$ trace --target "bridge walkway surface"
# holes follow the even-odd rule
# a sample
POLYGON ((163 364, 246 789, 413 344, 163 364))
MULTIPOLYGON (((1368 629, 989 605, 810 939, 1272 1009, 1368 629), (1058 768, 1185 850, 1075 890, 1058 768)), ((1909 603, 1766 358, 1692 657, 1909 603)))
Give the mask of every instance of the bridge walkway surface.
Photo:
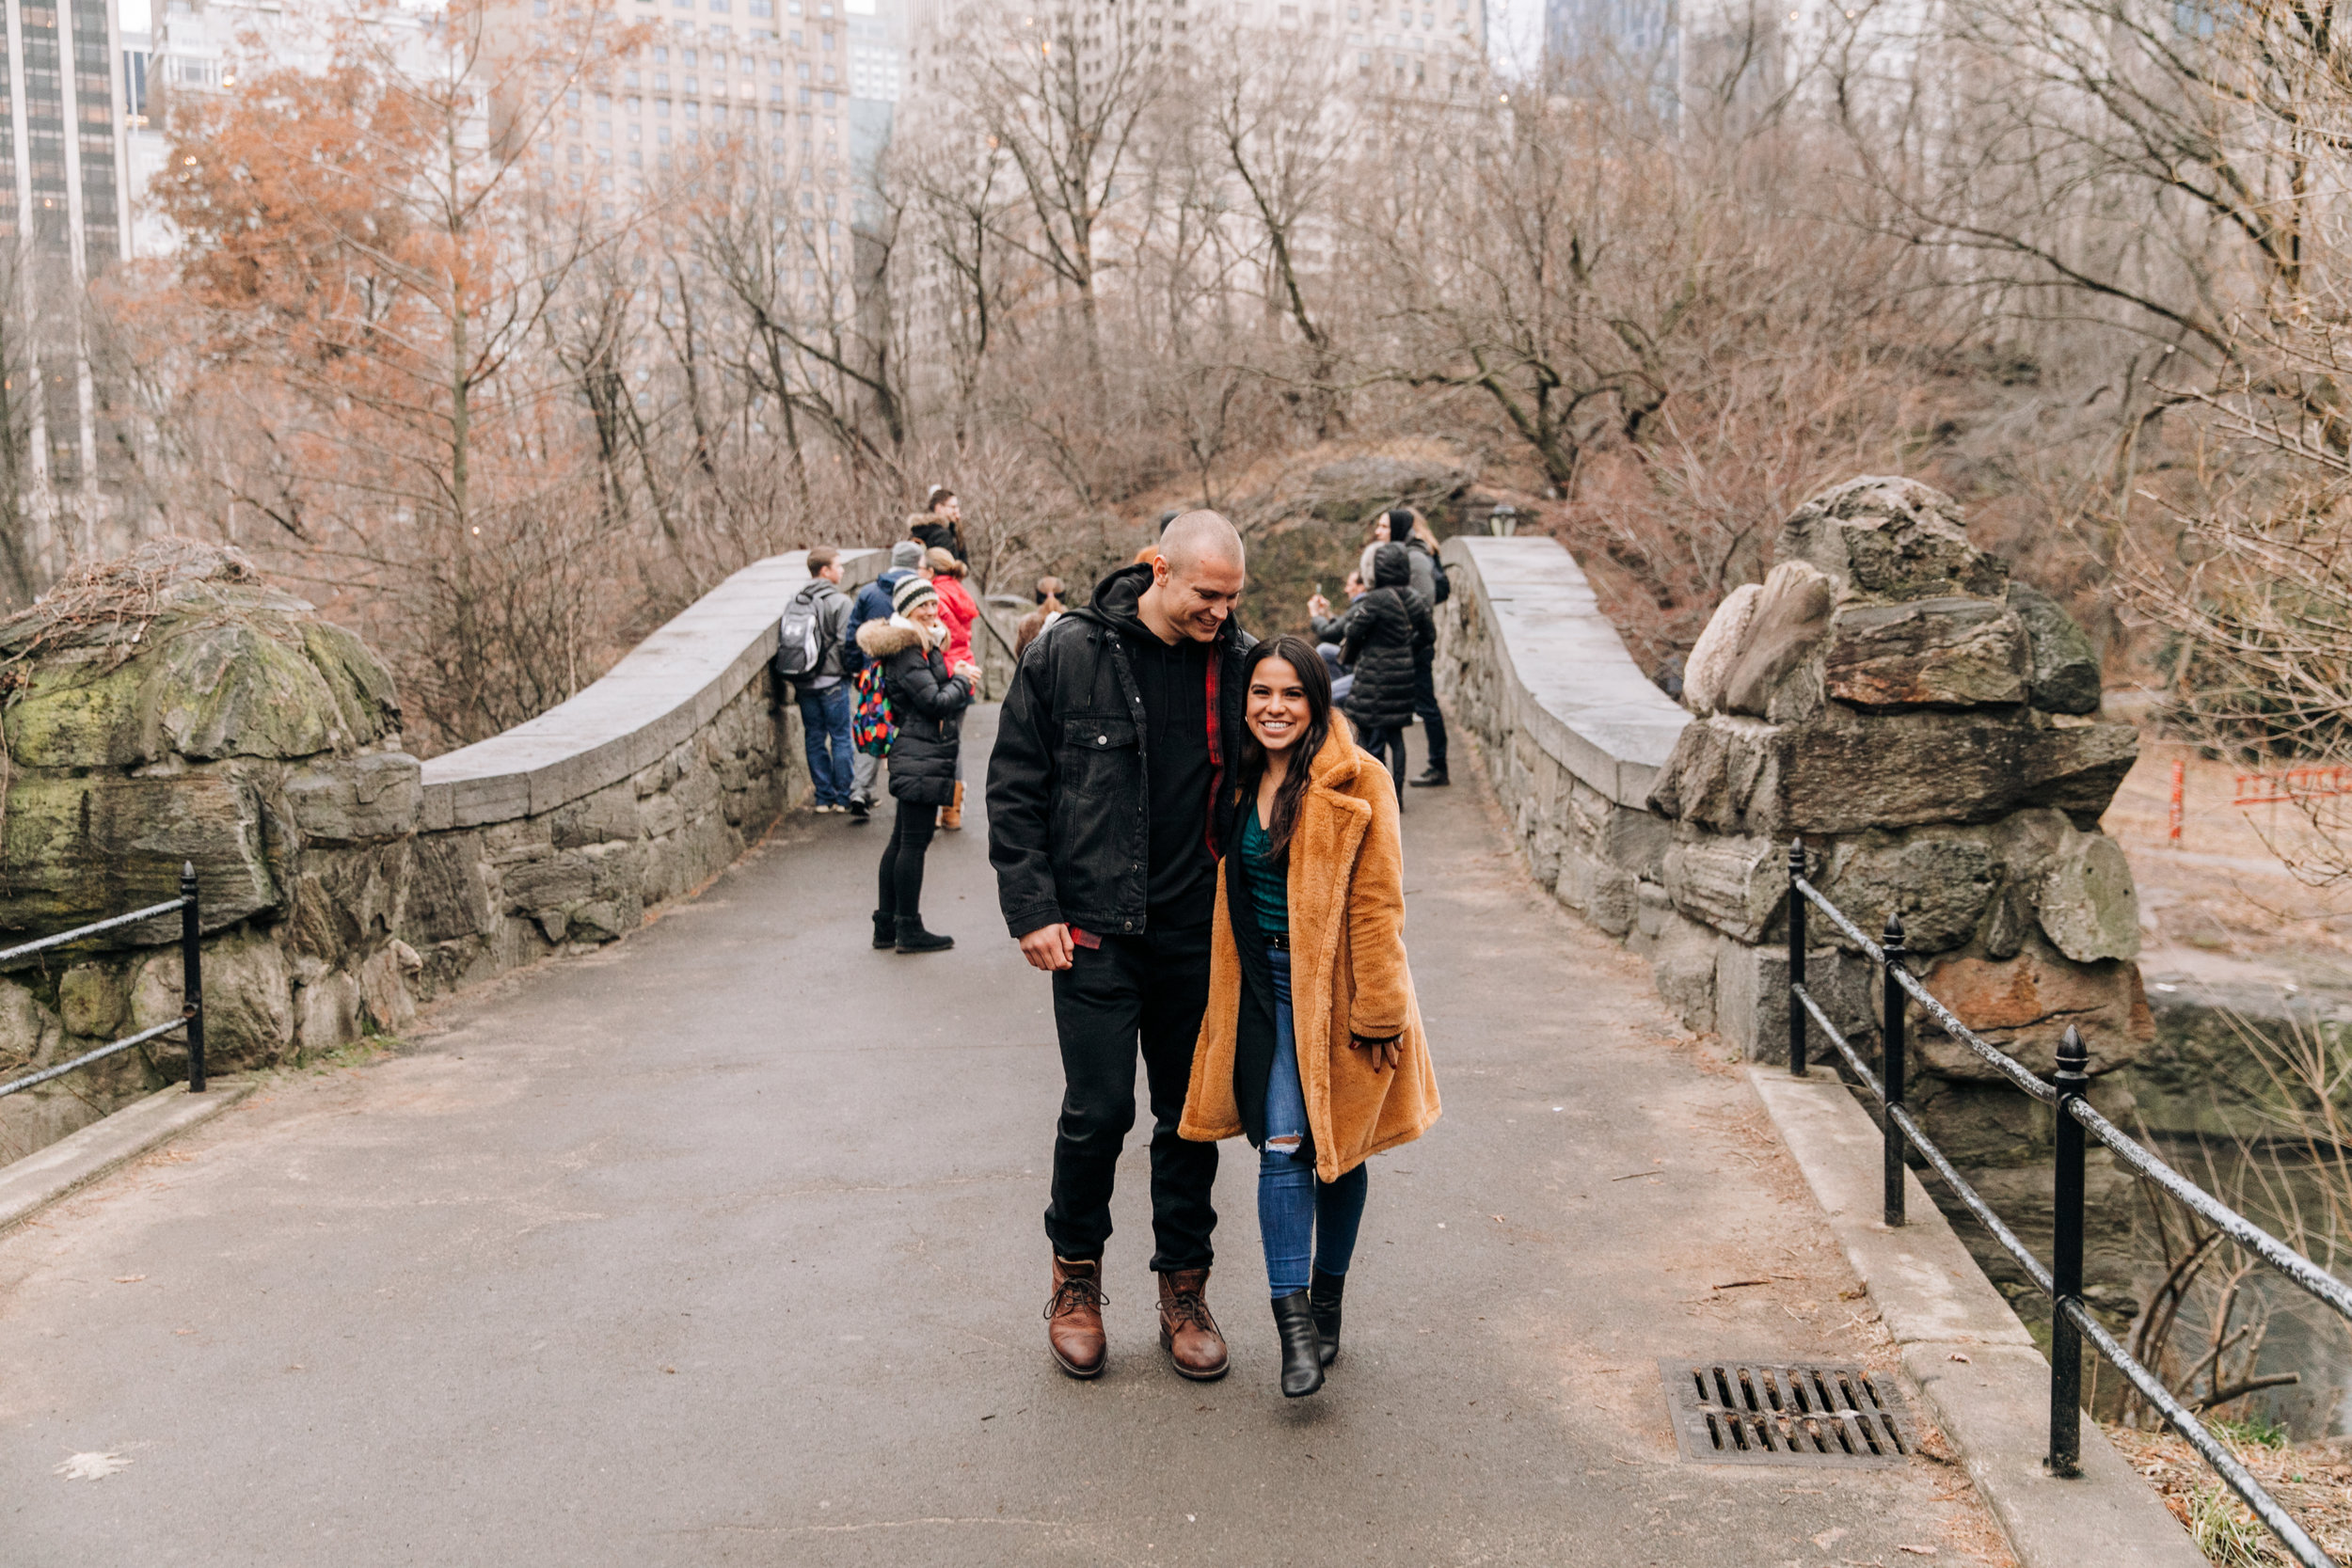
MULTIPOLYGON (((1474 762, 1449 792, 1416 791, 1406 816, 1410 943, 1448 1113, 1424 1141, 1375 1161, 1341 1362, 1318 1398, 1279 1397, 1247 1146, 1226 1145, 1213 1304, 1235 1347, 1233 1374, 1206 1386, 1175 1378, 1155 1343, 1142 1137, 1124 1161, 1107 1270, 1114 1363, 1098 1384, 1062 1378, 1042 1347, 1047 1254, 1040 1225, 1059 1080, 1046 987, 1002 935, 978 823, 934 848, 928 913, 961 945, 939 958, 870 952, 866 923, 883 828, 799 816, 702 895, 620 944, 504 978, 440 1003, 404 1053, 358 1066, 285 1074, 238 1109, 0 1239, 0 1560, 9 1564, 1883 1564, 2009 1560, 1989 1513, 1949 1461, 1865 1471, 1694 1465, 1677 1459, 1656 1360, 1688 1354, 1893 1364, 1883 1335, 1746 1081, 1712 1041, 1689 1039, 1650 994, 1645 965, 1563 911, 1523 874, 1474 762), (101 1481, 58 1474, 72 1454, 129 1462, 101 1481)), ((977 780, 993 721, 981 709, 968 739, 977 780)))

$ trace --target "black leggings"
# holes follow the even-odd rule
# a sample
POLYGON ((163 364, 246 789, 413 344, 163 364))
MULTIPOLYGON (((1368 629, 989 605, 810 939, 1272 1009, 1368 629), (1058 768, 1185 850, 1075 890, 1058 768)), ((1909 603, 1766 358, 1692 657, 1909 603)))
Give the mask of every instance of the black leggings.
POLYGON ((882 857, 879 873, 878 913, 902 919, 919 919, 926 852, 935 832, 938 807, 918 803, 898 800, 893 832, 882 857))

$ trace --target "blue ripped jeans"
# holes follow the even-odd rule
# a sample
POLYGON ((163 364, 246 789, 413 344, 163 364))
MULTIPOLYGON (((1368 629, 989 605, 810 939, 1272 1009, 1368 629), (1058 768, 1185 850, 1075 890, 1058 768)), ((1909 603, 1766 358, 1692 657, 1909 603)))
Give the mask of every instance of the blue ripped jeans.
POLYGON ((1330 1184, 1317 1180, 1297 1062, 1288 951, 1269 948, 1276 995, 1276 1041, 1266 1095, 1265 1141, 1262 1148, 1258 1192, 1259 1218, 1272 1297, 1279 1299, 1309 1288, 1311 1266, 1327 1275, 1343 1275, 1347 1272, 1365 1204, 1369 1174, 1361 1163, 1330 1184))

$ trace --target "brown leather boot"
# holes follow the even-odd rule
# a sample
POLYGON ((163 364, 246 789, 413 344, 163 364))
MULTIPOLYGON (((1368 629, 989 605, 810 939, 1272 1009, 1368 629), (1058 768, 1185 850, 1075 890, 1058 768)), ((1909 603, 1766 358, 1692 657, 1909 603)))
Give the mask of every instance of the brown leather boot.
POLYGON ((1229 1370, 1229 1350, 1204 1300, 1209 1269, 1167 1272, 1159 1276, 1159 1310, 1162 1342, 1178 1372, 1188 1379, 1214 1382, 1229 1370))
POLYGON ((1076 1261, 1055 1257, 1053 1270, 1053 1294, 1043 1314, 1048 1322, 1049 1348, 1058 1366, 1073 1378, 1090 1379, 1101 1374, 1106 1363, 1106 1341, 1103 1321, 1099 1261, 1076 1261))
POLYGON ((955 782, 951 802, 940 811, 939 827, 946 831, 960 831, 962 826, 962 810, 965 785, 961 779, 955 782))

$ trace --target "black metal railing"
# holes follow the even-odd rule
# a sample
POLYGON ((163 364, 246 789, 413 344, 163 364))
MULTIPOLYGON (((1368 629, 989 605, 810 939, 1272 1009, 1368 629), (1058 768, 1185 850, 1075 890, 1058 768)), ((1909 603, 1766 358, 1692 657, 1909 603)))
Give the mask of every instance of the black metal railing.
POLYGON ((189 1092, 201 1093, 206 1089, 199 909, 197 879, 192 863, 183 863, 180 897, 0 951, 0 964, 65 945, 108 930, 134 925, 176 911, 181 914, 181 945, 183 985, 183 1006, 178 1017, 30 1074, 0 1084, 0 1098, 21 1092, 183 1028, 188 1054, 189 1092))
POLYGON ((2086 1132, 2111 1150, 2124 1164, 2348 1321, 2352 1321, 2352 1289, 2184 1177, 2087 1103, 2089 1053, 2075 1027, 2067 1028, 2047 1082, 1966 1027, 1908 971, 1900 919, 1890 913, 1883 941, 1873 942, 1807 879, 1802 839, 1788 852, 1789 1066, 1794 1075, 1807 1075, 1808 1018, 1833 1045, 1857 1081, 1878 1099, 1883 1109, 1884 1219, 1889 1227, 1904 1225, 1906 1149, 1914 1149, 2053 1304, 2048 1467, 2061 1477, 2080 1475, 2081 1345, 2086 1338, 2200 1454, 2297 1561, 2309 1568, 2336 1568, 2334 1561, 2181 1402, 2089 1312, 2082 1300, 2086 1132), (2047 1268, 2037 1259, 1923 1132, 1905 1106, 1906 1001, 1916 1002, 1948 1035, 2056 1114, 2053 1256, 2047 1268), (1808 902, 1820 911, 1883 972, 1881 1072, 1874 1073, 1809 991, 1805 969, 1808 902))

